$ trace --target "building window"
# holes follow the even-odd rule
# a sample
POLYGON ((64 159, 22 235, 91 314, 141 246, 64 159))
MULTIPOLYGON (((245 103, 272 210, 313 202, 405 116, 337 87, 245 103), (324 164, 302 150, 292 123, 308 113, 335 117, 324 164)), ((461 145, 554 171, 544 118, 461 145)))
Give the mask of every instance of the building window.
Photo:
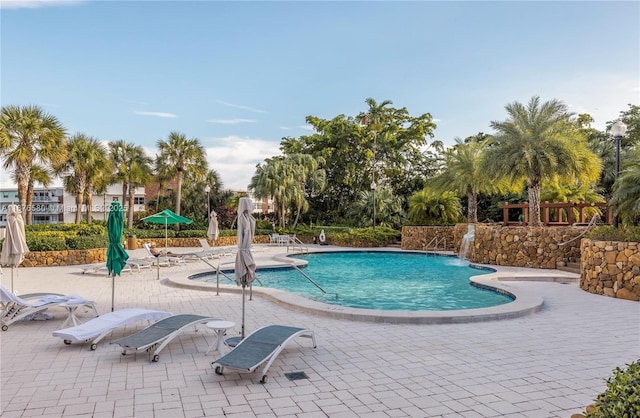
POLYGON ((145 198, 143 197, 134 197, 134 204, 142 205, 145 204, 145 198))

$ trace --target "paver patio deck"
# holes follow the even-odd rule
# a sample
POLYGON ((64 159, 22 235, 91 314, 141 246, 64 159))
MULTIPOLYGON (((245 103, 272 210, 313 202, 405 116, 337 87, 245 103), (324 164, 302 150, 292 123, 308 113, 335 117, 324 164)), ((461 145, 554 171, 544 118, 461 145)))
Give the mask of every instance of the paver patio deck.
MULTIPOLYGON (((1 416, 6 417, 201 417, 205 416, 320 417, 565 417, 583 410, 605 387, 604 379, 610 376, 613 369, 640 358, 640 303, 589 294, 579 289, 577 283, 531 282, 510 282, 513 287, 544 298, 543 310, 520 318, 457 324, 393 324, 349 321, 293 311, 256 295, 246 306, 246 325, 249 332, 264 325, 275 324, 310 327, 315 331, 318 345, 314 350, 306 340, 294 341, 272 365, 266 385, 258 384, 259 374, 215 373, 210 364, 218 353, 205 354, 216 335, 202 325, 197 332, 186 332, 163 350, 158 363, 150 362, 146 353, 122 356, 118 347, 108 342, 145 326, 139 323, 117 331, 90 352, 88 343, 67 346, 50 334, 64 322, 64 309, 49 309, 56 319, 15 324, 0 335, 1 416), (284 374, 304 370, 309 379, 289 381, 284 374)), ((189 263, 185 266, 161 268, 161 280, 156 280, 156 271, 145 271, 116 277, 115 309, 134 307, 208 315, 237 323, 228 335, 240 333, 241 301, 238 293, 216 293, 167 286, 167 276, 183 276, 208 269, 203 263, 189 263)), ((80 267, 17 268, 14 280, 17 293, 42 292, 77 293, 96 301, 100 312, 107 312, 111 305, 111 277, 81 274, 80 267)), ((258 264, 283 251, 282 246, 255 253, 258 264)), ((1 284, 10 287, 10 271, 5 268, 1 284)), ((173 248, 174 253, 196 249, 173 248)))

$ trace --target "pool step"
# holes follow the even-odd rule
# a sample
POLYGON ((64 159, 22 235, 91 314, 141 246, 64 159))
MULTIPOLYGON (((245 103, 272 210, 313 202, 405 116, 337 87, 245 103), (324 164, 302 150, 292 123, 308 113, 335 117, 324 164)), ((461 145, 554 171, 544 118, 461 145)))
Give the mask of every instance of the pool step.
POLYGON ((579 274, 580 274, 580 263, 578 262, 567 262, 566 265, 562 266, 557 266, 557 269, 563 271, 579 274))

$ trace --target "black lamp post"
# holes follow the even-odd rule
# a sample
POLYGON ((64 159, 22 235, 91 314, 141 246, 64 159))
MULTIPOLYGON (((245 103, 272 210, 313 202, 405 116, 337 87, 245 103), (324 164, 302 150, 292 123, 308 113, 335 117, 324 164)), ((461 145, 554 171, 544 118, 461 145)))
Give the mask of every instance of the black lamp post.
POLYGON ((371 186, 372 193, 373 207, 373 228, 375 231, 376 225, 376 205, 375 198, 376 186, 375 179, 371 186))
MULTIPOLYGON (((621 140, 625 135, 627 130, 627 126, 621 120, 617 120, 611 127, 611 134, 614 138, 616 142, 616 152, 615 175, 615 180, 617 184, 620 173, 620 158, 621 140)), ((614 227, 618 228, 619 224, 619 217, 615 213, 616 209, 614 206, 614 227)))
POLYGON ((211 190, 211 188, 208 184, 207 186, 206 184, 205 191, 207 195, 207 220, 210 215, 210 203, 209 194, 211 190))

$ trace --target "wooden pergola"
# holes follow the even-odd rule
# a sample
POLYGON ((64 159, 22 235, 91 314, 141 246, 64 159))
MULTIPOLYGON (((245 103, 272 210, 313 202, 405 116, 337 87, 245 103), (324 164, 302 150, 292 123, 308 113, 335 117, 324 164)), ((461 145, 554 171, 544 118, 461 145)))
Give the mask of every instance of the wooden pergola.
MULTIPOLYGON (((613 224, 613 217, 611 208, 606 202, 590 203, 578 203, 574 202, 560 203, 552 203, 544 202, 540 204, 541 212, 541 220, 544 226, 556 226, 583 225, 587 224, 593 215, 593 211, 586 213, 585 209, 597 209, 600 213, 604 215, 603 221, 607 224, 613 224)), ((508 226, 514 226, 527 225, 529 222, 529 204, 527 202, 516 204, 503 204, 503 225, 508 226), (520 210, 519 221, 509 221, 509 210, 520 210)))

